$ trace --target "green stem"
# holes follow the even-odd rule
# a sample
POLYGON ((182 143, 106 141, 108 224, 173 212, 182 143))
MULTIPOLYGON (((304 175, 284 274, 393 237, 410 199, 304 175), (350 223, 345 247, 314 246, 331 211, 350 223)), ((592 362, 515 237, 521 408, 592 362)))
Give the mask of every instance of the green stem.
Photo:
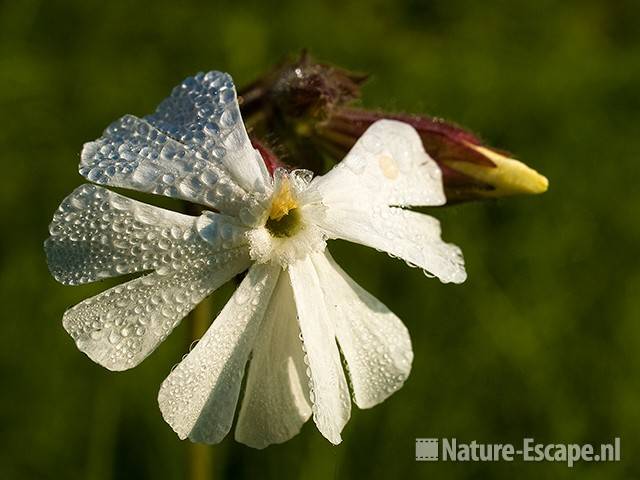
MULTIPOLYGON (((188 442, 188 456, 189 480, 211 480, 213 477, 213 447, 209 445, 188 442)), ((198 340, 203 336, 210 324, 212 315, 212 307, 210 298, 206 298, 191 312, 191 342, 198 340)))

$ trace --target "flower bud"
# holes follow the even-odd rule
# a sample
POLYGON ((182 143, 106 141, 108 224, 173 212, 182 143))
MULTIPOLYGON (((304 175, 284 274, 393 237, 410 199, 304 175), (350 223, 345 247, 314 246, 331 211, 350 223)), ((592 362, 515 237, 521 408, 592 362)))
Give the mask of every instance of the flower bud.
POLYGON ((372 123, 383 118, 401 121, 412 125, 420 135, 425 149, 441 167, 447 203, 520 194, 536 194, 546 192, 549 181, 536 171, 505 153, 484 145, 475 135, 453 124, 432 117, 384 112, 350 107, 351 103, 360 96, 360 89, 367 76, 329 65, 315 62, 304 52, 298 60, 283 62, 262 78, 240 91, 239 95, 243 116, 260 136, 276 140, 288 154, 287 158, 302 159, 303 164, 295 165, 321 173, 322 164, 321 153, 327 154, 335 162, 340 161, 358 139, 372 123))
POLYGON ((271 122, 273 126, 284 123, 294 126, 299 133, 304 135, 306 122, 314 123, 326 119, 327 112, 335 106, 348 104, 359 97, 362 84, 367 80, 367 75, 355 73, 338 67, 313 61, 307 53, 303 52, 299 59, 281 63, 264 76, 239 91, 239 99, 244 119, 251 123, 251 117, 256 116, 271 122))

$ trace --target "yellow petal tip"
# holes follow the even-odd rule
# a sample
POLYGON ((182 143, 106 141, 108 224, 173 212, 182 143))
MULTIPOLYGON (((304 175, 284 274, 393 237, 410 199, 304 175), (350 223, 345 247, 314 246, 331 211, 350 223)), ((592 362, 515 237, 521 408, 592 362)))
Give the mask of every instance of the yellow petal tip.
POLYGON ((458 161, 448 162, 448 166, 480 182, 490 185, 493 189, 483 193, 482 196, 497 197, 521 194, 541 194, 548 190, 549 182, 547 178, 520 161, 505 156, 485 147, 473 145, 470 146, 492 161, 496 167, 491 167, 475 163, 458 161))

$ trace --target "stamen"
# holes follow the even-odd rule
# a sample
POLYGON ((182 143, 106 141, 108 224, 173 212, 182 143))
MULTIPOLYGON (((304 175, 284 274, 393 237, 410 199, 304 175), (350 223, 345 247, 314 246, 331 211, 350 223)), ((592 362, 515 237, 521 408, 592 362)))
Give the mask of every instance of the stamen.
POLYGON ((272 204, 269 218, 273 220, 279 220, 283 217, 288 214, 289 211, 297 207, 297 203, 293 197, 291 190, 289 179, 285 177, 281 182, 279 191, 275 195, 272 204))

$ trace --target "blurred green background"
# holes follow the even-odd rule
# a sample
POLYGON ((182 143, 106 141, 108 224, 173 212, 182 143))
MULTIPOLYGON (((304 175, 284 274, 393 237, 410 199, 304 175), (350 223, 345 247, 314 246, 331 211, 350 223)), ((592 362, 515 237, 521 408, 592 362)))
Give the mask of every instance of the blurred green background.
MULTIPOLYGON (((214 478, 637 478, 640 474, 640 317, 638 313, 640 222, 640 5, 634 1, 477 1, 228 2, 25 1, 0 2, 0 148, 2 165, 0 279, 2 318, 0 325, 0 479, 186 479, 188 448, 161 419, 156 400, 158 386, 189 345, 190 325, 185 321, 151 357, 132 371, 112 374, 80 354, 60 324, 63 310, 105 287, 100 284, 74 288, 58 285, 47 272, 42 246, 53 211, 69 192, 84 181, 75 170, 83 142, 95 139, 111 121, 126 113, 145 115, 183 78, 203 69, 230 71, 239 86, 250 81, 284 55, 306 46, 317 58, 374 75, 364 92, 363 105, 438 115, 468 126, 493 146, 507 149, 550 178, 550 190, 542 196, 461 205, 437 210, 446 239, 462 246, 470 279, 461 286, 445 286, 384 255, 359 246, 332 243, 331 249, 346 271, 399 315, 411 331, 416 356, 411 377, 401 390, 372 411, 354 411, 340 446, 332 447, 310 423, 290 442, 258 452, 227 439, 212 449, 214 478), (622 462, 579 464, 571 470, 562 463, 419 463, 414 460, 415 437, 457 437, 460 441, 519 442, 526 435, 542 442, 610 442, 616 435, 622 438, 622 462)), ((224 303, 232 288, 213 294, 217 309, 224 303)))

